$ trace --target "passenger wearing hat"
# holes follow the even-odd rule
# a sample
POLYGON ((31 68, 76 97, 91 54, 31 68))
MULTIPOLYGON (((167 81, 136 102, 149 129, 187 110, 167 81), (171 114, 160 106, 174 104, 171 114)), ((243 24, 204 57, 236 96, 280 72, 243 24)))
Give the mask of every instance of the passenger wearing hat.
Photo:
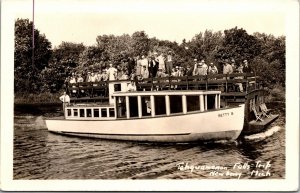
POLYGON ((252 70, 249 65, 247 60, 245 59, 243 62, 244 66, 243 67, 243 72, 246 73, 252 73, 252 70))

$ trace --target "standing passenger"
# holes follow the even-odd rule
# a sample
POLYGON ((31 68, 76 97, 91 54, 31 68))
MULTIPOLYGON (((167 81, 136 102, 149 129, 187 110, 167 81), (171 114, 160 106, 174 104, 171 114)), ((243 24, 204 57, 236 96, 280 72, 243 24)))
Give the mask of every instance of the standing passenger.
POLYGON ((166 73, 170 76, 172 72, 173 66, 173 61, 171 51, 168 51, 168 53, 166 61, 166 73))

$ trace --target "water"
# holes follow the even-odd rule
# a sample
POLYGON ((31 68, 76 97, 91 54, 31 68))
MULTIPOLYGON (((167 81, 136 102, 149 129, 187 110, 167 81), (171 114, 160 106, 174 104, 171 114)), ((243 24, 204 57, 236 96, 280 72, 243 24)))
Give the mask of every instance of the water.
POLYGON ((14 129, 14 179, 250 179, 260 179, 264 178, 273 179, 280 179, 285 178, 285 109, 284 104, 276 104, 276 109, 280 114, 280 118, 270 126, 279 125, 282 129, 270 136, 264 139, 239 140, 234 142, 179 144, 139 143, 83 138, 66 136, 50 133, 46 129, 44 119, 55 116, 61 115, 60 106, 50 106, 41 108, 40 106, 15 106, 14 129))

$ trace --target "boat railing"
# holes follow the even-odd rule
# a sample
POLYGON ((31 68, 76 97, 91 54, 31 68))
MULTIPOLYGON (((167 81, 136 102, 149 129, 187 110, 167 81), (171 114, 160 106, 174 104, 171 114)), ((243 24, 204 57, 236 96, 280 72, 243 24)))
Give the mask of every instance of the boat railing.
MULTIPOLYGON (((262 88, 261 78, 252 73, 236 73, 232 74, 217 74, 209 75, 187 76, 183 76, 175 77, 171 76, 165 77, 154 77, 137 80, 135 80, 136 86, 138 91, 153 90, 219 90, 224 93, 228 93, 237 92, 238 85, 241 84, 244 88, 243 93, 247 93, 253 90, 257 89, 262 88)), ((67 85, 67 92, 74 98, 104 98, 109 96, 109 91, 108 84, 115 84, 115 86, 123 82, 128 82, 128 80, 109 80, 111 81, 91 82, 85 82, 70 84, 67 85)))

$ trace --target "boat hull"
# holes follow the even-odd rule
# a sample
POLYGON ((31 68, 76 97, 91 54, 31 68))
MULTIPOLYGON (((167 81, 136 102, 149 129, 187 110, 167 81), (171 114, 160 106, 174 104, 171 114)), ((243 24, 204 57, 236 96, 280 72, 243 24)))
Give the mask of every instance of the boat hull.
POLYGON ((80 120, 46 120, 46 124, 49 131, 69 135, 106 139, 121 140, 141 141, 150 142, 184 142, 203 141, 226 140, 235 140, 240 134, 243 128, 244 114, 244 104, 237 107, 221 109, 203 112, 192 113, 160 117, 139 118, 133 119, 99 120, 92 119, 80 120))

